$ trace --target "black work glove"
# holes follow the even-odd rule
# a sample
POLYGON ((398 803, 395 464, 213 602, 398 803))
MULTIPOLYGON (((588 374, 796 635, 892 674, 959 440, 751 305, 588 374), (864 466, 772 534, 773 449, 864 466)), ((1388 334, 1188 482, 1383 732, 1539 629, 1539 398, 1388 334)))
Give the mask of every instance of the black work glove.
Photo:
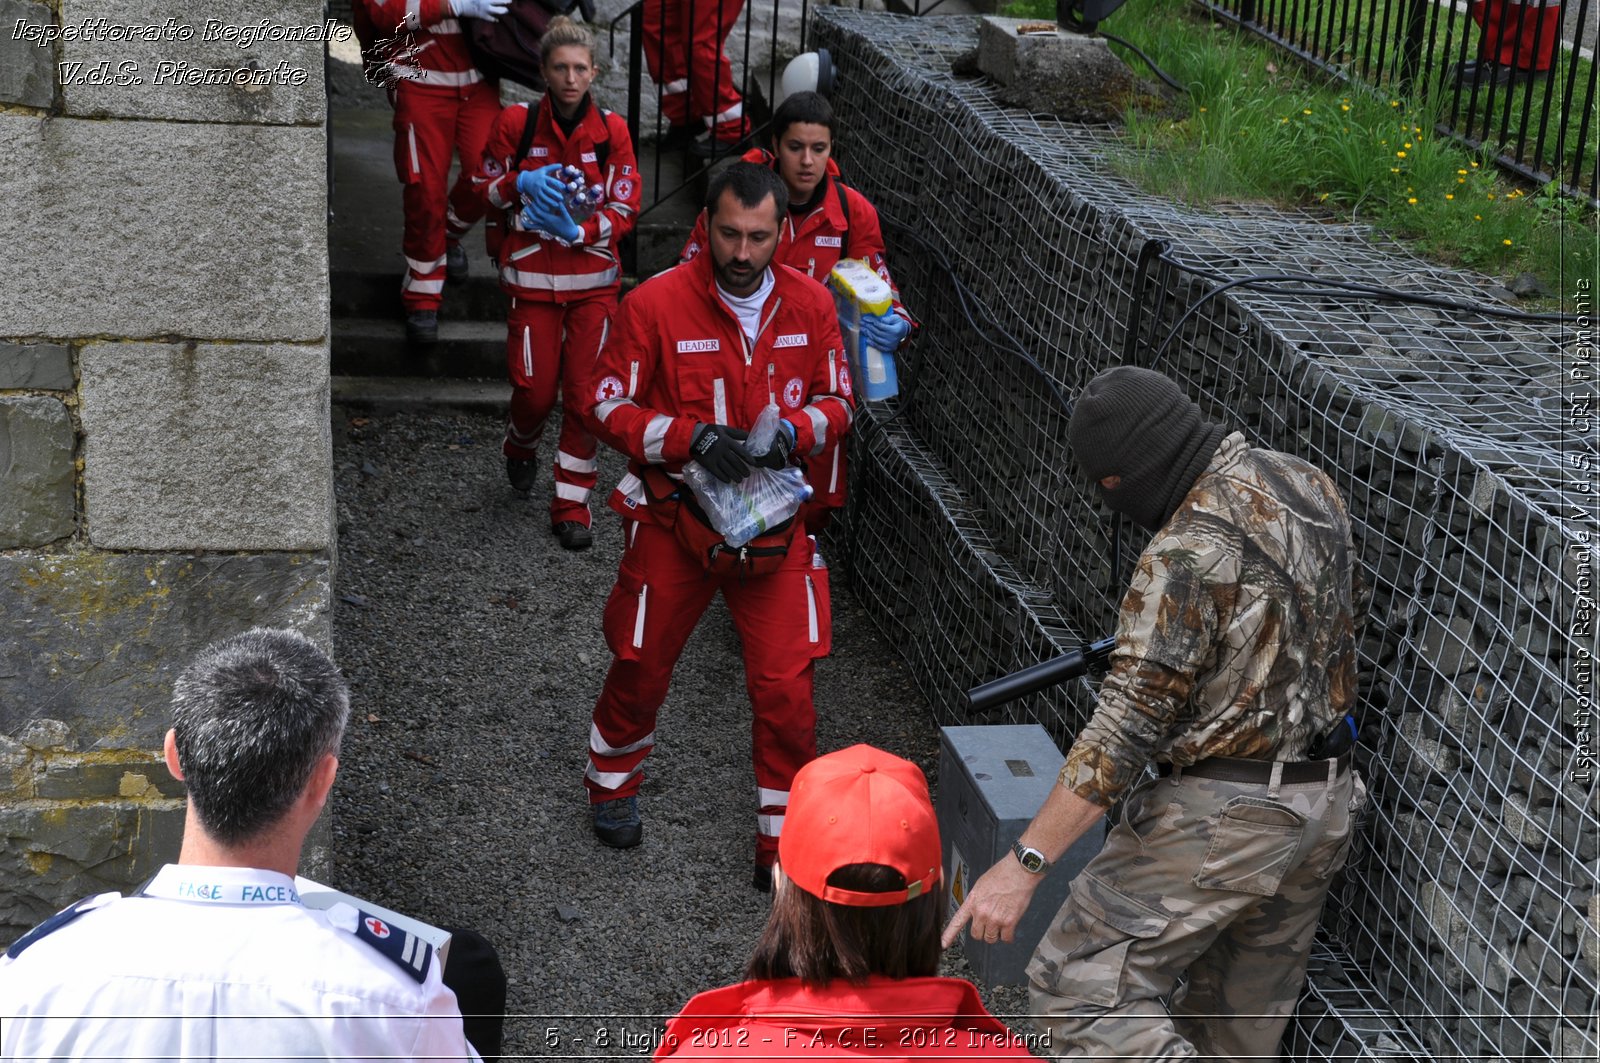
POLYGON ((724 483, 734 483, 742 480, 749 474, 752 458, 742 445, 748 431, 724 425, 700 423, 695 430, 691 443, 691 453, 694 459, 713 476, 724 483))
POLYGON ((781 422, 768 450, 763 455, 750 455, 750 460, 754 466, 777 470, 783 469, 788 463, 794 442, 793 428, 786 422, 781 422))

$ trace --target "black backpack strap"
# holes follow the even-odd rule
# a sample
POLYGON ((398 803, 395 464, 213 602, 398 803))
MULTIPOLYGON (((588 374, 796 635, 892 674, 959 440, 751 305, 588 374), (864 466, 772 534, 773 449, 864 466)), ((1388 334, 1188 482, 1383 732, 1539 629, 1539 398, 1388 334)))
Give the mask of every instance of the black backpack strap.
POLYGON ((518 142, 517 150, 512 168, 513 172, 521 168, 522 161, 525 159, 532 144, 536 129, 536 105, 528 104, 525 124, 518 142))
POLYGON ((845 220, 845 230, 843 235, 840 258, 849 258, 849 246, 851 223, 851 213, 844 183, 836 178, 832 178, 845 220))
POLYGON ((607 130, 607 139, 596 144, 595 149, 597 166, 603 177, 605 172, 609 156, 611 131, 610 120, 613 116, 613 112, 601 108, 600 113, 603 127, 607 130))

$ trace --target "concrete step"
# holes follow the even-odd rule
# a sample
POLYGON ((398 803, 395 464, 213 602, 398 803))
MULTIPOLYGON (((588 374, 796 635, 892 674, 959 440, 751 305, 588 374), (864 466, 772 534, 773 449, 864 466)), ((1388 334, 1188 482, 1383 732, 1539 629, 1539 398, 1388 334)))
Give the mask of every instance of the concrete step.
MULTIPOLYGON (((330 275, 330 313, 335 317, 398 319, 402 316, 399 272, 335 268, 330 275)), ((463 283, 447 282, 439 313, 441 320, 505 320, 509 303, 485 258, 463 283)))
POLYGON ((505 380, 447 379, 417 377, 335 376, 331 380, 332 402, 336 405, 382 413, 448 410, 477 413, 504 414, 509 406, 510 386, 505 380))
POLYGON ((433 377, 498 379, 505 375, 505 331, 504 316, 494 320, 441 320, 438 343, 422 348, 413 348, 406 342, 403 321, 397 316, 390 318, 337 317, 332 318, 331 365, 333 375, 372 377, 428 376, 433 377))

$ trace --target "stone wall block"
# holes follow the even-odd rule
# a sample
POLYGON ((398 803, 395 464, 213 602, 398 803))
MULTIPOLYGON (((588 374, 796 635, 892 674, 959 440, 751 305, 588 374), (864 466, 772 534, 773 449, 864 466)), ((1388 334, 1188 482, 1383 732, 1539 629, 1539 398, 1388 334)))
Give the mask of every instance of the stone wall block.
POLYGON ((332 499, 327 356, 323 347, 189 344, 182 345, 86 344, 80 356, 82 374, 80 418, 83 425, 85 505, 89 540, 96 546, 115 549, 315 550, 329 547, 332 499))
POLYGON ((60 78, 65 109, 68 115, 260 124, 304 124, 321 122, 325 108, 322 41, 251 40, 239 31, 260 35, 263 19, 270 34, 321 28, 322 6, 302 0, 211 0, 202 6, 173 0, 62 0, 63 27, 102 17, 112 24, 158 31, 158 39, 62 40, 60 78))
POLYGON ((26 801, 0 805, 0 878, 8 887, 0 892, 0 942, 8 943, 74 899, 109 890, 123 890, 153 874, 162 864, 174 860, 180 848, 185 805, 181 800, 157 800, 70 804, 48 801, 26 801))
POLYGON ((74 455, 75 436, 70 413, 59 399, 40 396, 0 397, 0 549, 40 546, 73 534, 76 528, 76 493, 74 455))
POLYGON ((100 121, 0 114, 0 201, 14 207, 0 214, 0 293, 0 336, 148 338, 170 336, 240 340, 317 341, 328 334, 325 137, 322 126, 290 127, 134 121, 100 121))
POLYGON ((74 387, 70 350, 66 345, 45 343, 37 344, 0 343, 0 390, 23 389, 71 391, 74 387))
MULTIPOLYGON (((198 651, 218 638, 257 626, 296 628, 325 647, 331 646, 331 562, 317 555, 174 555, 81 553, 61 556, 0 555, 0 615, 6 618, 7 636, 0 640, 0 734, 13 735, 35 755, 160 748, 169 720, 171 683, 198 651)), ((153 773, 147 779, 162 793, 169 792, 153 773)))
POLYGON ((15 39, 13 30, 20 23, 30 26, 43 26, 53 21, 50 9, 42 4, 17 0, 0 0, 0 25, 7 31, 0 35, 0 103, 47 109, 53 103, 55 80, 54 53, 51 48, 26 39, 15 39))

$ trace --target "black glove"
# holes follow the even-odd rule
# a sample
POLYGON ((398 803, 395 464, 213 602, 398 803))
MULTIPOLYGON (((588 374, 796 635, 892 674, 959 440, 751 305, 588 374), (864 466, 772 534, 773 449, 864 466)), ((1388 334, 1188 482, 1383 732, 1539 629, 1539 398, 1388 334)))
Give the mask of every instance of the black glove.
POLYGON ((725 483, 733 483, 743 480, 749 473, 752 459, 742 445, 748 431, 724 425, 701 423, 695 430, 691 444, 691 454, 696 461, 717 479, 725 483))
POLYGON ((777 470, 783 469, 788 463, 794 442, 794 428, 786 422, 781 422, 768 450, 763 455, 750 455, 750 460, 754 466, 777 470))

